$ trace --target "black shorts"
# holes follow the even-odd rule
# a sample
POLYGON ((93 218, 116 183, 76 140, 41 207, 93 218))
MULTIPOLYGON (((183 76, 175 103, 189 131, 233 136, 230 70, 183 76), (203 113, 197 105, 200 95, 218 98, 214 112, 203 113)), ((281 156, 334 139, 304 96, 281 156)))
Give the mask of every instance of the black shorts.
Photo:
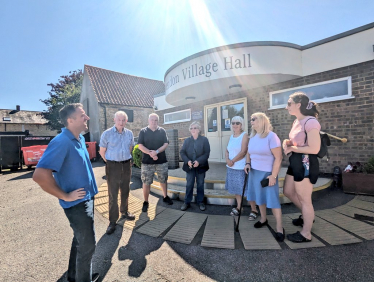
MULTIPOLYGON (((302 162, 302 155, 304 154, 298 153, 292 153, 292 154, 289 159, 290 163, 289 168, 288 166, 287 174, 293 176, 295 182, 298 182, 302 181, 305 177, 305 169, 302 162)), ((316 155, 309 155, 309 160, 310 164, 309 171, 309 175, 307 176, 310 180, 311 183, 314 184, 317 182, 319 173, 319 164, 318 159, 316 155)))

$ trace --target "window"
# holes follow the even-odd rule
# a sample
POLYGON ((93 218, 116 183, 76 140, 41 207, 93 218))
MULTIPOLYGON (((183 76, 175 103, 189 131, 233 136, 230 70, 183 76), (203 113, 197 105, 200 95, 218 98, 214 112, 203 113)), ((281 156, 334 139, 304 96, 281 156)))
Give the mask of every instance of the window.
POLYGON ((297 91, 302 91, 306 93, 309 98, 317 103, 329 102, 334 101, 347 99, 354 98, 352 95, 351 84, 351 77, 347 77, 314 84, 306 85, 299 87, 270 92, 269 94, 270 104, 270 109, 282 108, 286 106, 289 96, 293 93, 297 91))
POLYGON ((120 111, 123 111, 127 114, 128 118, 128 122, 133 122, 134 117, 133 112, 133 110, 125 109, 120 109, 120 111))
POLYGON ((185 110, 169 113, 164 114, 164 124, 168 124, 180 122, 190 121, 191 119, 191 109, 187 109, 189 110, 185 110))

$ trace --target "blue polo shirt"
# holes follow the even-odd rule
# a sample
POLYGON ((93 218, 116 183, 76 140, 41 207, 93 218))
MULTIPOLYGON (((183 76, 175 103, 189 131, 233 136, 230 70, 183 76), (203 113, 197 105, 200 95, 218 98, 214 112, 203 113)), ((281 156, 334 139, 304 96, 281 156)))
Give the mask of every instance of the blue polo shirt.
POLYGON ((60 199, 59 201, 62 208, 67 209, 91 198, 98 193, 97 186, 86 146, 84 137, 79 134, 79 142, 67 128, 63 128, 61 133, 54 138, 49 144, 42 157, 38 163, 37 168, 51 169, 58 186, 67 193, 80 188, 84 188, 86 192, 86 196, 82 199, 77 200, 72 202, 68 202, 60 199))

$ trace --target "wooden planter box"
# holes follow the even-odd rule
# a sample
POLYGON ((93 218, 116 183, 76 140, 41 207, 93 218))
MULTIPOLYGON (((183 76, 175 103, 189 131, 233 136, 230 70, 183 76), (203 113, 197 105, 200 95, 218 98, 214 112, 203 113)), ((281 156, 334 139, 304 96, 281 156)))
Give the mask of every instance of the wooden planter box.
POLYGON ((362 194, 369 195, 374 195, 374 174, 354 173, 344 173, 342 174, 343 178, 343 191, 346 193, 362 194))

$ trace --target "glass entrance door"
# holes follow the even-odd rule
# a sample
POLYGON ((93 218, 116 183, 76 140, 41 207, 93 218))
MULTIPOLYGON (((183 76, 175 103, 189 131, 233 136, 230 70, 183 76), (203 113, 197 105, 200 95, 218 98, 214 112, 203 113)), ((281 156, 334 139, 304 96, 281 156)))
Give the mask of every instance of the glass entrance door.
POLYGON ((246 132, 248 127, 247 122, 247 105, 246 98, 245 98, 212 105, 205 106, 205 136, 209 139, 211 150, 210 156, 209 160, 215 162, 225 162, 225 154, 227 145, 230 137, 232 133, 231 130, 231 119, 235 116, 240 116, 244 119, 244 123, 243 127, 246 132))

